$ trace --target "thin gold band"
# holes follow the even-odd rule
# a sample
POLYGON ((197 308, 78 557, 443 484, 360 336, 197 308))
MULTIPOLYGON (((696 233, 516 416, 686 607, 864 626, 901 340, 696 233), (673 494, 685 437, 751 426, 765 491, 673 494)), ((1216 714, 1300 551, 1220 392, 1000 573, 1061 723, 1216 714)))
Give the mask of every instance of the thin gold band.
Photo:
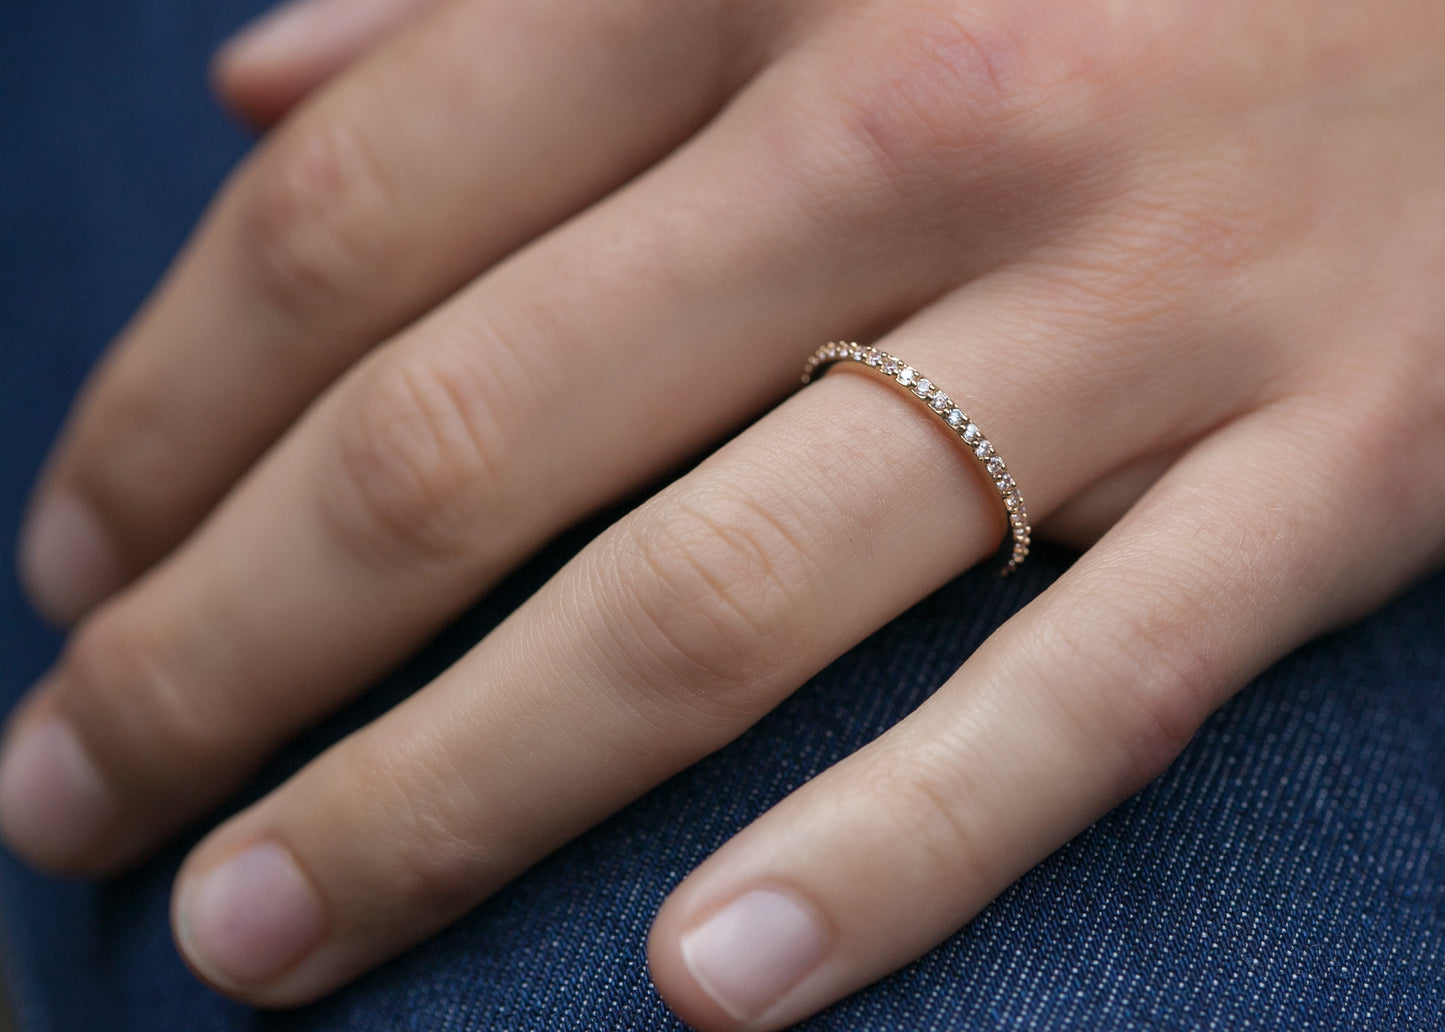
POLYGON ((1031 541, 1031 531, 1025 506, 1017 485, 991 442, 977 425, 940 389, 906 362, 881 350, 848 342, 830 342, 817 350, 806 362, 802 376, 805 385, 829 366, 840 361, 857 363, 889 379, 926 404, 927 408, 979 462, 1003 504, 1013 547, 1003 569, 1004 574, 1014 571, 1027 557, 1031 541))

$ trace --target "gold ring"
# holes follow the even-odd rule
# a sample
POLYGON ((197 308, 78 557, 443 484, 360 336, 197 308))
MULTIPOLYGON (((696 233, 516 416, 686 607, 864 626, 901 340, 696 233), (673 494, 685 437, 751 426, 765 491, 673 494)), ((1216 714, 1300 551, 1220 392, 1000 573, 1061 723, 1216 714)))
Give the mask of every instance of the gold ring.
POLYGON ((937 418, 981 465, 1003 505, 1013 547, 1002 570, 1005 575, 1016 569, 1027 557, 1031 541, 1031 531, 1025 506, 1018 487, 992 442, 950 397, 914 368, 895 356, 873 347, 862 347, 852 342, 830 342, 817 350, 806 362, 802 376, 805 385, 827 367, 840 362, 856 363, 883 376, 926 404, 927 410, 937 418))

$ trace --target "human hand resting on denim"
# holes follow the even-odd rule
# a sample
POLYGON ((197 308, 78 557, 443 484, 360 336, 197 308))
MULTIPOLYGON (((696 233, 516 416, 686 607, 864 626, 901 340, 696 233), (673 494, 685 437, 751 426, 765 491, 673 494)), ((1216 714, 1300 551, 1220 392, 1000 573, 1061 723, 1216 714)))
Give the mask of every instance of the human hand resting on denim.
POLYGON ((446 925, 552 849, 740 733, 834 657, 997 547, 1009 525, 992 471, 959 443, 968 424, 986 431, 1041 535, 1087 549, 1065 576, 1004 626, 913 716, 745 829, 674 891, 654 923, 649 956, 660 993, 701 1030, 781 1028, 908 962, 956 930, 1015 878, 1167 766, 1213 707, 1289 648, 1372 608, 1445 557, 1445 12, 1440 1, 782 0, 778 2, 312 0, 223 54, 218 77, 232 105, 276 127, 226 186, 175 267, 93 377, 44 478, 23 545, 23 566, 39 607, 77 627, 62 660, 15 716, 0 774, 0 824, 13 849, 43 868, 87 875, 123 870, 236 790, 283 743, 363 690, 563 527, 735 436, 599 537, 452 669, 210 834, 182 867, 173 904, 178 939, 193 968, 225 993, 266 1006, 313 1000, 446 925), (900 357, 951 395, 934 410, 852 361, 793 394, 806 357, 841 334, 900 357))

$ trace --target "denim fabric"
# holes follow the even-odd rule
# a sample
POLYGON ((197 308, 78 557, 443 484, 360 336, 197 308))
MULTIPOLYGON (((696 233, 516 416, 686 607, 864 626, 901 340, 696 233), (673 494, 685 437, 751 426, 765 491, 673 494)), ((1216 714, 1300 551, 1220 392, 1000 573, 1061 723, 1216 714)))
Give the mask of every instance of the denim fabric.
MULTIPOLYGON (((805 1024, 815 1032, 1035 1030, 1445 1030, 1445 575, 1434 576, 1361 625, 1309 646, 1276 667, 1216 716, 1167 774, 1024 877, 961 933, 914 965, 805 1024)), ((545 861, 447 932, 316 1006, 285 1013, 257 1012, 214 996, 186 973, 169 940, 167 890, 185 842, 126 879, 102 886, 52 882, 0 856, 4 962, 24 1032, 251 1032, 426 1030, 430 1032, 664 1032, 678 1028, 648 984, 642 949, 649 918, 670 887, 736 830, 803 781, 878 734, 916 706, 996 625, 1061 572, 1069 557, 1045 551, 1017 577, 1002 582, 981 571, 959 579, 841 659, 732 746, 687 771, 545 861)), ((151 284, 244 140, 206 103, 201 87, 205 51, 254 7, 252 0, 109 0, 87 4, 4 0, 0 60, 0 537, 14 539, 26 487, 86 366, 151 284)), ((520 572, 406 669, 274 763, 247 796, 254 797, 323 745, 406 695, 520 601, 596 528, 582 527, 520 572)), ((59 639, 29 616, 9 575, 0 582, 0 688, 7 706, 52 657, 59 639)))

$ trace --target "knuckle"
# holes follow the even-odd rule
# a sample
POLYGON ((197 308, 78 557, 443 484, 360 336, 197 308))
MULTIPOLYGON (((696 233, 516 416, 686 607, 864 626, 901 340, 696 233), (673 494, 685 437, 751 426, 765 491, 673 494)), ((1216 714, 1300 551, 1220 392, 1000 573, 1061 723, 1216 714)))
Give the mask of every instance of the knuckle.
POLYGON ((265 295, 287 308, 304 310, 355 298, 388 262, 388 194, 379 163, 371 157, 361 129, 338 118, 329 123, 297 125, 262 155, 243 193, 239 221, 242 241, 265 295))
POLYGON ((1374 449, 1361 460, 1359 468, 1375 471, 1376 496, 1384 500, 1394 515, 1401 516, 1405 525, 1423 528, 1422 539, 1429 539, 1429 528, 1438 526, 1442 498, 1445 494, 1445 471, 1438 457, 1445 453, 1445 360, 1445 347, 1437 346, 1428 350, 1414 342, 1401 349, 1404 356, 1398 378, 1387 384, 1376 419, 1380 428, 1374 449))
POLYGON ((1244 140, 1203 145, 1171 162, 1170 177, 1147 174, 1118 177, 1122 193, 1094 244, 1091 257, 1094 271, 1103 273, 1112 289, 1153 309, 1161 306, 1176 319, 1179 303, 1197 306, 1203 299, 1223 296, 1254 297, 1258 291, 1259 265, 1273 257, 1278 241, 1302 220, 1303 196, 1282 196, 1280 191, 1266 187, 1262 176, 1250 174, 1259 161, 1244 140))
POLYGON ((977 235, 1007 221, 1012 231, 1007 247, 1024 247, 1020 228, 1034 232, 1048 221, 1087 204, 1099 190, 1099 165, 1112 161, 1103 135, 1076 131, 1089 108, 1098 106, 1099 77, 1085 61, 1060 52, 1054 34, 1041 34, 1002 8, 928 0, 915 5, 866 4, 847 29, 864 37, 837 46, 837 54, 802 73, 814 77, 795 92, 815 97, 811 104, 779 106, 760 138, 768 144, 768 174, 790 203, 831 230, 890 236, 899 224, 914 226, 940 247, 953 247, 960 233, 977 235), (1035 207, 1029 221, 1014 218, 1022 195, 1041 197, 1047 211, 1035 207))
POLYGON ((200 690, 177 671, 176 654, 164 630, 120 619, 113 611, 103 610, 78 630, 63 655, 57 675, 57 701, 95 751, 97 759, 117 785, 140 798, 172 798, 186 790, 172 776, 179 769, 198 776, 184 781, 196 786, 237 748, 236 721, 218 709, 216 698, 200 690))
POLYGON ((1178 611, 1179 607, 1163 607, 1141 623, 1133 649, 1123 653, 1121 676, 1116 680, 1109 707, 1119 727, 1126 729, 1125 754, 1133 778, 1144 784, 1163 771, 1186 747, 1211 709, 1218 675, 1216 649, 1196 627, 1198 618, 1178 611))
POLYGON ((424 917, 453 915, 461 902, 481 896, 488 873, 499 867, 499 859, 482 845, 483 836, 468 833, 455 800, 460 786, 431 769, 436 758, 411 755, 392 746, 345 750, 347 796, 366 808, 356 820, 374 839, 367 853, 377 858, 379 880, 406 911, 424 917))
POLYGON ((490 541, 506 538, 509 520, 516 511, 507 430, 516 401, 476 356, 454 361, 434 355, 422 362, 384 356, 372 364, 343 404, 337 424, 336 460, 322 486, 321 506, 330 531, 358 558, 385 564, 431 560, 448 561, 477 555, 478 522, 485 518, 490 541))
POLYGON ((988 763, 962 739, 937 731, 909 743, 908 754, 875 760, 862 784, 871 798, 859 808, 887 816, 892 839, 907 843, 916 852, 911 861, 936 874, 941 882, 981 884, 994 881, 987 846, 996 837, 978 800, 989 798, 987 779, 988 763), (972 755, 981 762, 965 762, 972 755))
POLYGON ((814 631, 797 614, 807 612, 808 585, 815 579, 806 548, 788 518, 769 511, 740 490, 717 484, 639 511, 607 551, 613 593, 620 593, 645 667, 640 683, 720 715, 751 714, 776 677, 780 660, 788 650, 808 650, 814 631))
POLYGON ((134 375, 119 366, 104 377, 92 403, 86 409, 66 464, 77 485, 125 550, 147 558, 173 539, 178 527, 186 526, 201 505, 187 488, 186 463, 180 437, 162 389, 154 377, 134 375), (146 505, 148 498, 138 493, 144 485, 170 485, 165 506, 146 505))
POLYGON ((419 807, 414 805, 403 825, 403 833, 394 840, 384 883, 410 905, 406 908, 412 913, 445 917, 455 913, 460 901, 475 897, 482 870, 488 865, 488 857, 475 843, 451 833, 434 821, 429 821, 419 807))
POLYGON ((838 122, 847 151, 865 156, 867 165, 896 186, 913 191, 925 189, 930 181, 957 182, 959 171, 1011 150, 1016 143, 1046 123, 1042 115, 1056 91, 1047 87, 1046 59, 1036 33, 1019 28, 1012 17, 1000 11, 948 3, 922 3, 900 9, 888 3, 868 8, 864 27, 872 40, 869 60, 862 69, 852 64, 837 69, 830 84, 839 105, 838 122))
POLYGON ((1086 738, 1120 758, 1121 789, 1130 793, 1160 774, 1182 751, 1220 699, 1221 655, 1210 621, 1200 613, 1187 585, 1158 585, 1127 598, 1109 598, 1101 592, 1091 599, 1088 614, 1078 621, 1058 622, 1049 633, 1054 637, 1045 650, 1055 669, 1076 670, 1081 676, 1060 687, 1060 704, 1086 738), (1069 690, 1081 683, 1094 687, 1093 692, 1077 693, 1069 690))
POLYGON ((1337 528, 1355 528, 1354 535, 1373 537, 1379 525, 1393 526, 1397 540, 1413 543, 1382 556, 1368 549, 1353 550, 1354 562, 1334 564, 1333 573, 1352 584, 1351 593, 1361 608, 1383 601, 1368 586, 1384 591, 1438 541, 1439 512, 1445 493, 1445 471, 1438 458, 1445 450, 1445 374, 1417 340, 1386 340, 1381 347, 1344 350, 1326 381, 1300 400, 1309 440, 1300 443, 1299 452, 1312 455, 1312 477, 1298 486, 1312 490, 1309 510, 1319 514, 1333 513, 1337 528))
POLYGON ((1422 346, 1419 335, 1377 330, 1382 346, 1365 348, 1354 354, 1333 388, 1328 415, 1334 416, 1330 446, 1361 473, 1379 472, 1382 486, 1391 482, 1418 480, 1421 471, 1433 465, 1423 459, 1439 455, 1439 436, 1445 429, 1445 363, 1437 359, 1443 349, 1422 346))

